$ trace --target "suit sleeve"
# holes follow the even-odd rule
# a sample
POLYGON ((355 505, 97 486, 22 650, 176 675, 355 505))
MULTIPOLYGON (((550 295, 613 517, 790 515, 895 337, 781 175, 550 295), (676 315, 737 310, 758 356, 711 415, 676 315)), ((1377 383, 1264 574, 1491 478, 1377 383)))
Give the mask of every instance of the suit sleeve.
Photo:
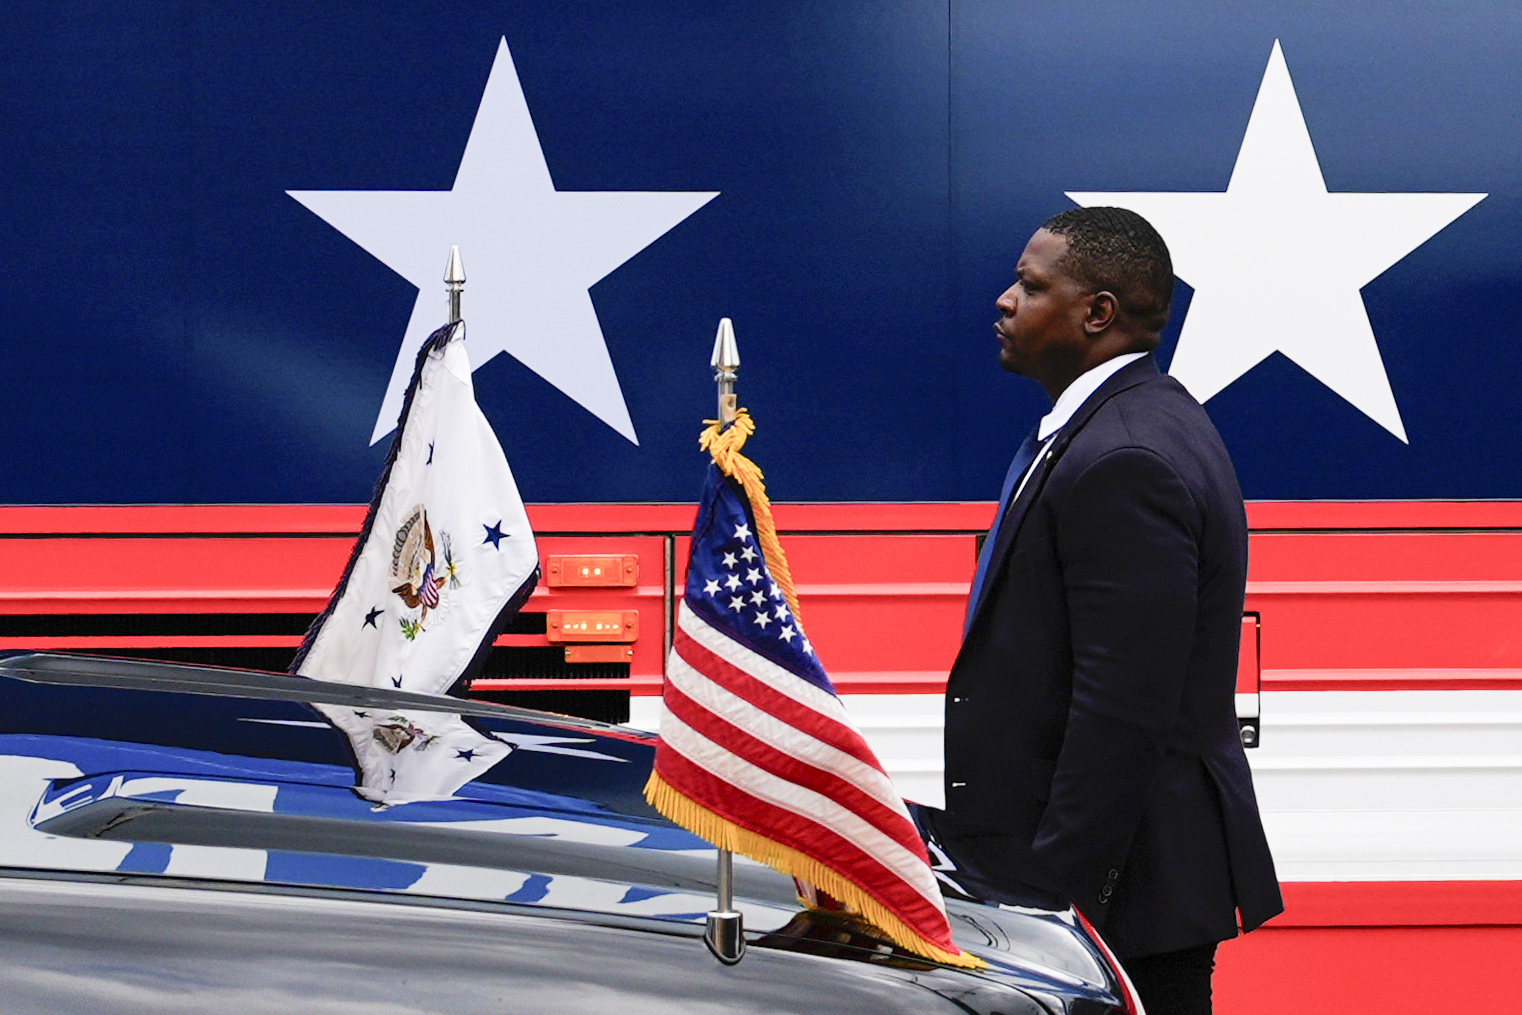
POLYGON ((1103 926, 1111 897, 1124 873, 1124 862, 1140 822, 1171 723, 1180 706, 1196 620, 1198 586, 1200 511, 1186 486, 1164 459, 1143 448, 1120 448, 1094 461, 1077 480, 1058 518, 1057 542, 1070 621, 1074 671, 1068 724, 1052 782, 1050 799, 1032 845, 1067 887, 1075 904, 1097 925, 1103 926))

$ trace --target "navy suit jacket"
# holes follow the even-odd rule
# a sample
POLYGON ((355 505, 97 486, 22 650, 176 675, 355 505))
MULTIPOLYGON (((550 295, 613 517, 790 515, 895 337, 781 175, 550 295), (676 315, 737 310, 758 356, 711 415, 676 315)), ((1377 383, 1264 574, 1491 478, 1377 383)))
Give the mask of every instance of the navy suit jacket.
POLYGON ((935 830, 960 867, 1009 901, 1071 900, 1123 958, 1185 948, 1235 937, 1238 920, 1249 930, 1283 909, 1236 721, 1234 702, 1247 558, 1247 528, 1242 496, 1228 452, 1202 407, 1148 356, 1118 370, 1078 409, 1026 483, 999 532, 984 592, 950 676, 946 701, 946 809, 935 830))

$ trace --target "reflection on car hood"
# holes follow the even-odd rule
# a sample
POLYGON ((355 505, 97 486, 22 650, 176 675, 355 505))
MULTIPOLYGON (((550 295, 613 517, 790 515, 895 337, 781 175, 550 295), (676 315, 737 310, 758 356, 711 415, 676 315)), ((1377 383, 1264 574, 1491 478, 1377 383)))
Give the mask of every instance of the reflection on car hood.
MULTIPOLYGON (((43 654, 0 656, 0 868, 82 875, 114 874, 383 893, 519 905, 697 926, 714 903, 715 852, 708 844, 659 816, 642 798, 655 738, 604 724, 487 704, 230 670, 43 654), (408 785, 459 786, 442 799, 425 794, 389 799, 374 787, 390 773, 355 763, 355 729, 368 730, 381 757, 430 769, 408 785)), ((1090 944, 1066 914, 949 904, 958 943, 991 962, 990 974, 1032 990, 1109 999, 1113 984, 1090 944)), ((860 957, 888 951, 868 931, 839 925, 840 918, 801 913, 791 878, 736 856, 736 904, 757 944, 860 957)))

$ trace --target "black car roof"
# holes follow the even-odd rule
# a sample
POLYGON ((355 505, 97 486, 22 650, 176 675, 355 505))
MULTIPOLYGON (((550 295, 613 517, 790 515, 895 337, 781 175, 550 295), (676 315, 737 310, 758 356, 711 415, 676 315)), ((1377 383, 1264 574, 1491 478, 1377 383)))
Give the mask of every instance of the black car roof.
MULTIPOLYGON (((261 889, 323 890, 538 907, 695 928, 714 903, 714 850, 661 816, 642 798, 655 737, 621 727, 488 703, 213 667, 43 653, 0 655, 0 868, 82 877, 190 879, 261 889), (329 717, 350 712, 377 718, 454 714, 476 734, 513 749, 446 798, 380 802, 358 790, 356 754, 329 717)), ((1025 983, 1104 996, 1104 975, 1062 914, 1015 916, 982 906, 961 906, 952 916, 1008 960, 1004 972, 1025 983)), ((801 915, 791 878, 737 856, 735 905, 746 913, 747 929, 800 940, 801 915)), ((881 954, 881 942, 862 942, 862 954, 881 954)), ((844 941, 837 926, 825 936, 844 941)))

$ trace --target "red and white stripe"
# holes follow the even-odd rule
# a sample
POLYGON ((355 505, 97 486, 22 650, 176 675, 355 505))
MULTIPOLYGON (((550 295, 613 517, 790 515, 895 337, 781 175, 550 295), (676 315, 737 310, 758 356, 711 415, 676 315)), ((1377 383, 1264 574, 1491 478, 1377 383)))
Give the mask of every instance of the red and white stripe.
POLYGON ((942 900, 917 832, 898 793, 835 696, 728 637, 683 606, 668 667, 661 728, 663 752, 656 765, 661 777, 692 800, 727 820, 823 862, 866 891, 906 923, 943 948, 948 941, 942 900))

